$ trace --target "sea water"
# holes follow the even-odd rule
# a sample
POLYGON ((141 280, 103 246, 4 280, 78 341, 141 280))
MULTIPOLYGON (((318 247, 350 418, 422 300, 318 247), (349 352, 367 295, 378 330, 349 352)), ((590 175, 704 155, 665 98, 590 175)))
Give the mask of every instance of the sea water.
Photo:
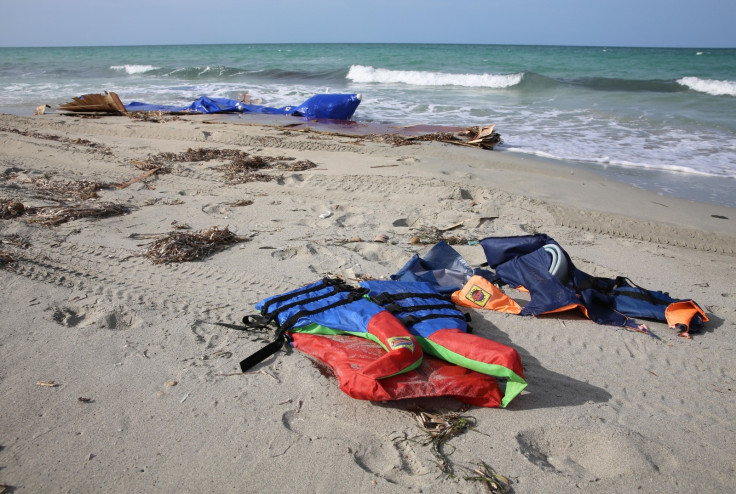
POLYGON ((262 98, 264 105, 276 107, 298 104, 315 93, 362 93, 363 99, 353 120, 399 125, 428 124, 463 126, 494 124, 505 142, 497 150, 548 158, 551 167, 566 163, 598 171, 616 179, 663 194, 736 207, 736 49, 683 49, 598 47, 399 44, 252 44, 236 45, 138 46, 41 48, 0 48, 0 112, 28 115, 40 104, 55 106, 82 94, 116 91, 124 103, 135 101, 158 104, 186 105, 200 96, 236 98, 246 91, 252 98, 262 98))

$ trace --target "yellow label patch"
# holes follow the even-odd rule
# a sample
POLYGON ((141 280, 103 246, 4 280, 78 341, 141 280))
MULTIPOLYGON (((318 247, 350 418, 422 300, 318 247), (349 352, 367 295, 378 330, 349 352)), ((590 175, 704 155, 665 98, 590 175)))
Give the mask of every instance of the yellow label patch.
POLYGON ((401 348, 408 348, 413 354, 414 350, 414 343, 411 337, 405 336, 397 336, 395 337, 389 337, 387 340, 388 345, 391 350, 395 350, 401 348))
POLYGON ((480 307, 484 307, 490 299, 492 295, 487 291, 477 285, 472 285, 466 294, 465 298, 474 304, 480 307))

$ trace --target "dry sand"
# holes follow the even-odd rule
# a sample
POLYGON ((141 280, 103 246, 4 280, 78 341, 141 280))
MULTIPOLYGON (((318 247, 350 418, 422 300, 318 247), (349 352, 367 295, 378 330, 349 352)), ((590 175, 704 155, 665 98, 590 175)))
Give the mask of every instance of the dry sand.
MULTIPOLYGON (((10 261, 0 267, 2 291, 0 310, 0 483, 13 492, 486 492, 483 483, 463 478, 482 461, 510 480, 513 492, 728 492, 736 489, 736 336, 735 287, 736 210, 668 198, 607 181, 594 174, 491 151, 434 143, 400 147, 357 139, 193 117, 146 122, 116 116, 94 119, 57 115, 26 117, 0 115, 0 199, 17 199, 29 208, 59 204, 38 189, 39 179, 124 183, 144 173, 133 165, 159 153, 204 148, 237 149, 255 155, 310 159, 318 168, 302 171, 270 171, 278 180, 230 185, 218 168, 222 161, 172 163, 171 173, 153 175, 122 189, 105 189, 84 204, 117 203, 131 208, 128 214, 101 219, 79 219, 53 226, 29 222, 30 216, 0 220, 0 249, 10 261), (661 339, 593 323, 570 314, 536 318, 473 312, 475 332, 517 348, 530 386, 506 409, 469 408, 477 426, 447 443, 457 476, 443 476, 409 409, 458 410, 461 404, 448 399, 379 403, 352 400, 301 353, 281 353, 251 374, 239 374, 238 361, 263 345, 251 335, 212 323, 238 323, 257 301, 333 274, 381 278, 396 272, 415 253, 424 254, 431 245, 409 243, 414 234, 463 223, 449 233, 470 239, 544 231, 566 248, 579 268, 600 276, 626 275, 640 285, 698 301, 712 321, 688 342, 659 322, 648 325, 661 339), (199 261, 156 265, 141 255, 147 243, 185 223, 194 231, 224 226, 248 240, 199 261), (379 233, 388 235, 388 243, 371 242, 379 233)), ((472 264, 484 261, 480 246, 456 246, 472 264)))

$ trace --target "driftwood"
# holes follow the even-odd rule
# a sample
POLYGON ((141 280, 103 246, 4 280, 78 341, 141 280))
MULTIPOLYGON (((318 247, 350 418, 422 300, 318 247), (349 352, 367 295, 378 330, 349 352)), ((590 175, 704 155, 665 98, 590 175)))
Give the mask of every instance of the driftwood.
POLYGON ((479 127, 469 127, 459 132, 435 132, 409 136, 388 133, 386 134, 370 134, 361 138, 377 142, 382 142, 390 144, 394 146, 403 146, 415 144, 419 142, 440 142, 471 147, 493 150, 496 145, 503 142, 500 135, 494 129, 494 125, 479 127))
POLYGON ((59 109, 72 112, 88 113, 89 112, 98 112, 116 114, 126 114, 127 112, 122 102, 116 93, 112 92, 102 94, 89 94, 73 98, 73 101, 61 105, 59 109))
POLYGON ((491 150, 498 144, 503 142, 499 134, 495 130, 495 124, 482 127, 469 127, 463 134, 467 135, 469 139, 466 144, 491 150))
POLYGON ((157 173, 162 167, 156 167, 146 171, 142 174, 135 178, 123 183, 117 184, 117 189, 122 189, 127 187, 133 184, 141 181, 157 173))

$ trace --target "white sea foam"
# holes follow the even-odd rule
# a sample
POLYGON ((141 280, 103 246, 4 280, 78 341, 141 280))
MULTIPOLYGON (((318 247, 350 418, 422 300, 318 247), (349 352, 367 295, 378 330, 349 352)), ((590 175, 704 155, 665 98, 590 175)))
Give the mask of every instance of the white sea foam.
POLYGON ((398 83, 421 86, 459 86, 468 87, 505 88, 511 87, 520 83, 523 77, 523 73, 507 74, 458 74, 422 71, 406 71, 377 68, 370 66, 352 65, 346 78, 358 83, 398 83))
POLYGON ((717 96, 736 96, 736 81, 722 80, 703 79, 696 77, 684 77, 677 80, 678 83, 695 91, 717 96))
POLYGON ((110 70, 122 71, 130 75, 133 75, 147 72, 153 70, 160 68, 150 65, 116 65, 114 66, 110 66, 110 70))

